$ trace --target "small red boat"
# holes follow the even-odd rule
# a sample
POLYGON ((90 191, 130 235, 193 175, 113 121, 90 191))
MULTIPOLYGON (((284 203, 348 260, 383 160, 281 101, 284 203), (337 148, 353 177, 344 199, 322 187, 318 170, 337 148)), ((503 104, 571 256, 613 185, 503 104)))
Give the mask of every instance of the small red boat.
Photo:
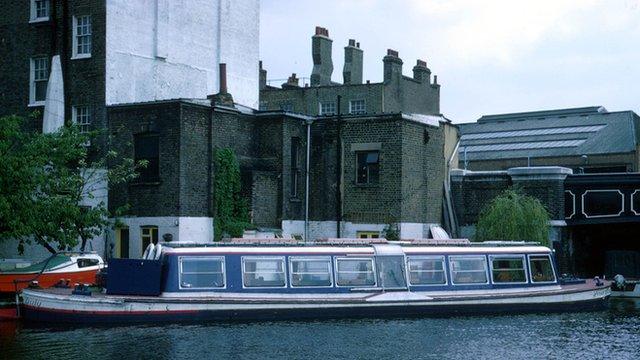
POLYGON ((69 282, 72 287, 74 283, 93 284, 96 280, 96 273, 105 266, 102 258, 94 253, 58 253, 43 261, 25 268, 15 269, 4 271, 0 271, 0 294, 12 294, 25 288, 33 281, 37 281, 39 286, 45 288, 51 287, 62 280, 69 282))

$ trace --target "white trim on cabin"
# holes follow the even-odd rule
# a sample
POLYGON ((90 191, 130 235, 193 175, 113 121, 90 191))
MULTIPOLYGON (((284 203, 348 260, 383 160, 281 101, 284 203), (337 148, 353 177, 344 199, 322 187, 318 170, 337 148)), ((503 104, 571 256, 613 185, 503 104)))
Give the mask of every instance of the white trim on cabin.
MULTIPOLYGON (((183 253, 196 254, 306 254, 341 254, 375 255, 373 247, 369 246, 262 246, 231 246, 197 247, 171 248, 169 243, 162 250, 168 254, 179 254, 183 253)), ((543 246, 515 246, 493 247, 482 246, 475 247, 471 246, 467 247, 462 246, 458 247, 450 246, 403 246, 402 249, 406 255, 419 254, 434 254, 438 255, 447 254, 508 254, 517 253, 521 254, 538 253, 549 254, 552 250, 543 246)))

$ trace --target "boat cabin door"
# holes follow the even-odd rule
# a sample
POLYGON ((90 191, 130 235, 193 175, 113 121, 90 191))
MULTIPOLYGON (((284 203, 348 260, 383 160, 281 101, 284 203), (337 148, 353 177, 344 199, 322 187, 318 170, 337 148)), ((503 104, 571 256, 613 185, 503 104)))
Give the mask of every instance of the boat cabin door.
POLYGON ((393 244, 373 244, 375 252, 376 267, 378 282, 378 286, 386 290, 406 290, 407 288, 405 261, 405 255, 400 246, 393 244))

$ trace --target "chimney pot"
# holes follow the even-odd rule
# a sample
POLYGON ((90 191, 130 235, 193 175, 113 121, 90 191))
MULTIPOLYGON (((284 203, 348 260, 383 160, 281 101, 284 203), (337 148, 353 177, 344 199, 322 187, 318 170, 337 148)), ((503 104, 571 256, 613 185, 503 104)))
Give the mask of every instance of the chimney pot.
POLYGON ((416 66, 423 67, 427 67, 427 65, 426 61, 425 61, 418 59, 417 62, 416 66))
POLYGON ((356 44, 357 49, 358 48, 360 48, 360 44, 358 41, 356 44))
POLYGON ((348 46, 354 46, 355 48, 356 44, 356 43, 354 39, 349 39, 348 44, 348 46))
POLYGON ((399 55, 398 51, 390 49, 388 49, 387 52, 387 56, 398 57, 399 57, 399 55))
POLYGON ((226 63, 220 63, 219 66, 220 88, 219 93, 224 94, 228 93, 227 92, 227 80, 226 63))

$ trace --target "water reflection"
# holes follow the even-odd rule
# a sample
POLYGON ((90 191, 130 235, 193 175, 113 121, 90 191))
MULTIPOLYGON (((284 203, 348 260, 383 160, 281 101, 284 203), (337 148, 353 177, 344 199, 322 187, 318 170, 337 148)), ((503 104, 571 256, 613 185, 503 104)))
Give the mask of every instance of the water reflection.
POLYGON ((185 325, 64 328, 8 326, 3 330, 0 357, 7 355, 12 358, 56 358, 85 357, 111 359, 155 357, 160 358, 309 358, 313 359, 338 358, 451 358, 458 359, 481 358, 609 358, 640 358, 640 301, 612 301, 610 310, 590 313, 540 314, 510 316, 380 320, 376 319, 294 322, 275 322, 185 325))

